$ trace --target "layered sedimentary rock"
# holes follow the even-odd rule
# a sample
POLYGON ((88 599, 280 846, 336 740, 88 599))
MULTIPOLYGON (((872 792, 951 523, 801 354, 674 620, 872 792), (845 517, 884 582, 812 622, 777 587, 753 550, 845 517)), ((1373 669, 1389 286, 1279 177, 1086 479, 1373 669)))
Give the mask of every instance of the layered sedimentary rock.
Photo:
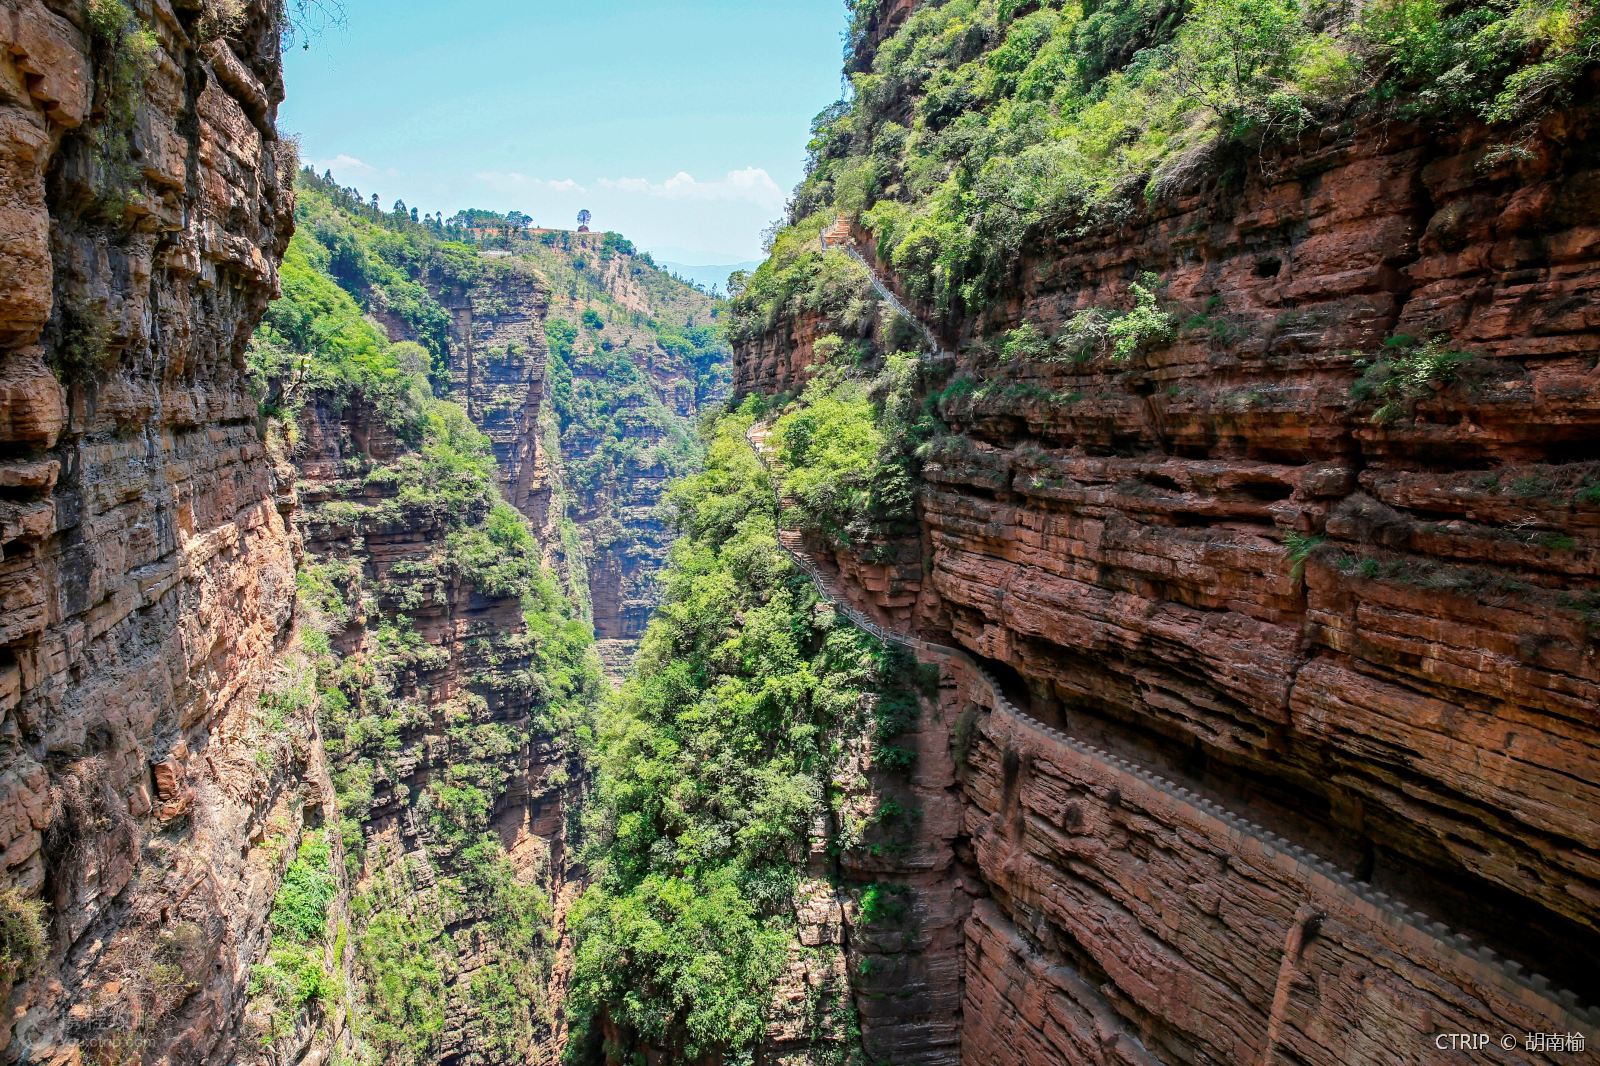
MULTIPOLYGON (((467 282, 454 275, 432 274, 424 267, 417 279, 449 314, 446 392, 466 408, 474 423, 493 442, 505 496, 553 543, 555 539, 550 511, 554 484, 542 421, 547 415, 547 352, 545 326, 549 302, 548 283, 523 260, 503 255, 480 260, 481 272, 467 282)), ((400 313, 369 297, 363 302, 393 340, 418 340, 415 329, 400 313)))
POLYGON ((292 838, 325 804, 312 720, 291 718, 275 736, 283 757, 266 763, 254 755, 265 742, 257 701, 290 634, 294 562, 289 493, 257 436, 241 358, 245 342, 275 288, 275 265, 289 233, 293 155, 272 126, 280 89, 276 10, 250 2, 232 23, 192 4, 99 5, 93 20, 82 5, 8 2, 0 14, 0 479, 0 706, 6 733, 0 757, 0 858, 7 888, 6 1060, 63 1063, 98 1054, 199 1063, 250 1053, 239 1042, 248 972, 266 945, 265 917, 286 858, 262 844, 269 822, 292 838), (32 899, 40 902, 37 951, 18 942, 33 919, 32 899))
MULTIPOLYGON (((685 341, 684 333, 713 323, 712 299, 661 272, 614 234, 543 231, 533 237, 500 238, 501 247, 480 250, 476 275, 470 282, 424 272, 418 279, 450 313, 447 391, 494 443, 504 492, 540 533, 548 561, 584 602, 613 675, 619 677, 660 597, 656 582, 672 537, 660 507, 668 481, 689 469, 693 421, 705 404, 723 397, 725 349, 709 353, 685 341), (554 327, 563 338, 553 366, 547 334, 554 327)), ((368 302, 393 339, 416 339, 414 330, 399 314, 368 302)))
MULTIPOLYGON (((968 693, 980 710, 963 759, 975 856, 998 905, 980 902, 968 927, 967 1056, 1002 1062, 1427 1062, 1438 1057, 1433 1034, 1499 1027, 1519 1033, 1574 1030, 1589 1024, 1561 992, 1519 970, 1301 846, 1233 812, 1235 805, 1151 771, 1142 763, 1044 726, 979 681, 968 693)), ((1518 1046, 1504 1056, 1510 1061, 1545 1061, 1535 1050, 1518 1046)))
POLYGON ((668 482, 692 468, 694 424, 704 406, 724 398, 726 349, 711 350, 683 343, 693 328, 713 326, 715 310, 709 297, 668 276, 611 234, 561 234, 559 244, 532 243, 530 261, 552 276, 551 318, 578 328, 561 368, 571 379, 554 404, 564 482, 586 561, 591 614, 601 649, 614 676, 622 672, 661 597, 657 579, 674 536, 661 507, 668 482))
POLYGON ((894 740, 915 754, 911 772, 889 770, 875 754, 881 743, 868 732, 841 735, 842 756, 829 781, 843 815, 819 818, 811 830, 805 866, 793 899, 795 938, 771 1001, 759 1061, 800 1066, 827 1056, 848 1062, 858 1049, 868 1060, 920 1066, 958 1062, 961 1035, 963 930, 974 889, 955 847, 965 830, 949 742, 951 701, 924 695, 915 726, 894 740), (906 821, 882 817, 889 808, 915 813, 906 821))
POLYGON ((752 393, 775 395, 798 392, 815 362, 815 342, 823 335, 839 332, 835 324, 812 312, 781 320, 759 336, 739 345, 734 365, 734 391, 740 395, 752 393))
MULTIPOLYGON (((939 410, 951 432, 924 452, 919 566, 885 570, 837 550, 845 597, 970 650, 1000 675, 1032 719, 1105 748, 1252 823, 1335 872, 1311 874, 1184 802, 1174 805, 993 716, 978 702, 958 736, 974 864, 984 894, 968 921, 962 1056, 966 1062, 1435 1061, 1427 1035, 1518 1016, 1532 1030, 1583 1027, 1573 1003, 1600 999, 1592 970, 1600 889, 1593 842, 1600 837, 1600 659, 1594 611, 1600 592, 1600 323, 1591 312, 1600 278, 1594 84, 1507 158, 1488 130, 1342 129, 1253 158, 1239 182, 1200 184, 1060 246, 1033 249, 1004 298, 981 319, 931 322, 951 339, 939 410), (1051 337, 1084 309, 1125 310, 1144 271, 1174 332, 1126 360, 998 360, 993 341, 1024 323, 1051 337), (1411 389, 1382 389, 1383 371, 1431 356, 1450 362, 1411 389), (1448 938, 1460 934, 1515 961, 1489 966, 1448 938), (1517 963, 1552 979, 1522 985, 1517 963)), ((737 357, 741 390, 787 390, 805 379, 818 324, 782 321, 737 357)))
POLYGON ((1129 268, 1157 271, 1181 324, 1179 336, 1122 373, 972 368, 995 386, 952 416, 967 437, 930 468, 925 507, 932 548, 931 584, 962 642, 1019 670, 1043 707, 1142 733, 1240 783, 1240 800, 1299 809, 1376 883, 1402 890, 1540 965, 1578 979, 1594 942, 1600 774, 1594 731, 1600 681, 1591 602, 1596 585, 1597 332, 1581 311, 1600 280, 1591 166, 1580 147, 1596 112, 1582 108, 1552 121, 1535 159, 1519 171, 1486 167, 1487 136, 1352 138, 1305 146, 1235 192, 1199 190, 1128 236, 1083 242, 1035 270, 1003 321, 1058 322, 1077 307, 1112 304, 1129 268), (1475 376, 1436 386, 1385 421, 1351 392, 1387 338, 1441 336, 1471 360, 1475 376), (1507 939, 1507 909, 1527 925, 1507 939))
POLYGON ((542 419, 546 417, 546 344, 544 328, 549 296, 541 279, 517 260, 496 260, 484 278, 463 296, 443 295, 453 314, 452 336, 456 346, 451 365, 452 393, 460 398, 475 423, 494 444, 506 496, 539 531, 549 530, 552 483, 542 419))
POLYGON ((455 537, 484 521, 483 513, 453 513, 406 481, 411 450, 364 400, 350 403, 313 402, 301 413, 298 449, 306 580, 321 617, 307 620, 328 632, 332 657, 321 667, 327 744, 349 848, 355 849, 351 887, 357 1032, 373 1053, 385 1060, 471 1064, 523 1059, 555 1061, 564 1025, 559 1013, 563 972, 557 960, 560 920, 576 881, 567 846, 569 807, 584 773, 575 749, 558 737, 548 717, 549 685, 538 673, 535 641, 524 618, 524 588, 488 589, 453 557, 455 537))
MULTIPOLYGON (((860 1032, 860 1046, 868 1061, 889 1061, 908 1066, 937 1066, 958 1061, 961 1040, 963 931, 976 887, 962 845, 966 829, 948 737, 954 726, 954 702, 935 691, 922 697, 918 720, 897 742, 915 754, 913 770, 905 777, 882 771, 870 772, 872 743, 860 744, 836 776, 835 785, 846 796, 870 783, 870 805, 856 808, 864 818, 879 812, 888 801, 912 813, 910 825, 876 833, 856 846, 842 850, 827 872, 846 886, 839 941, 860 1032), (867 893, 878 893, 875 905, 867 899, 867 893)), ((803 942, 807 929, 802 909, 800 926, 803 942)))

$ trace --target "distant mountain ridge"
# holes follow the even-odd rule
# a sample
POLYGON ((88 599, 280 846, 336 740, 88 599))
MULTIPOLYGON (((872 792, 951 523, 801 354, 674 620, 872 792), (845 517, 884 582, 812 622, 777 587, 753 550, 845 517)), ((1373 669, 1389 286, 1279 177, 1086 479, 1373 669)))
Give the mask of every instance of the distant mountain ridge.
POLYGON ((714 288, 725 294, 728 276, 736 270, 753 270, 760 262, 751 260, 728 264, 705 265, 663 261, 658 262, 660 268, 694 284, 702 286, 708 290, 714 288))

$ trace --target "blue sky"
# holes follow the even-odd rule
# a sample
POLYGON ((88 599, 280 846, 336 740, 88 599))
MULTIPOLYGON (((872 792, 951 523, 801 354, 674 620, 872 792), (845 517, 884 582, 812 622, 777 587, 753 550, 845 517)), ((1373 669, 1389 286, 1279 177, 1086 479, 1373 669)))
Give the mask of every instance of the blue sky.
POLYGON ((397 196, 425 212, 474 206, 527 211, 539 225, 571 226, 580 207, 594 211, 594 227, 618 230, 661 258, 692 263, 728 263, 760 257, 759 236, 801 176, 810 119, 840 94, 842 0, 485 0, 445 5, 422 0, 344 0, 345 23, 316 32, 286 55, 287 96, 279 126, 302 140, 302 159, 390 205, 397 196))

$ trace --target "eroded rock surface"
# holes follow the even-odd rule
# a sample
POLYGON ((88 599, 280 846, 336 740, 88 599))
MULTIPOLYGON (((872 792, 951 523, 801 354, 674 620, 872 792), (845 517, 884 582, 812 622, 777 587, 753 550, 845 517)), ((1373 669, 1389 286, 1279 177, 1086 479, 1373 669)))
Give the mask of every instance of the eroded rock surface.
POLYGON ((425 492, 403 487, 412 446, 397 438, 368 401, 322 401, 301 411, 298 449, 305 580, 314 591, 301 611, 321 611, 314 624, 328 633, 330 658, 322 664, 328 761, 338 787, 342 834, 350 850, 354 996, 363 1041, 380 1061, 485 1064, 521 1059, 555 1062, 564 1038, 564 913, 580 883, 568 836, 585 771, 576 747, 550 722, 550 684, 541 677, 520 588, 488 588, 451 558, 451 539, 485 520, 486 499, 473 502, 470 513, 443 512, 425 492), (415 1014, 435 1028, 410 1028, 397 1024, 415 1014))
MULTIPOLYGON (((1489 131, 1343 130, 1266 154, 1234 185, 1206 184, 1028 259, 1008 297, 979 320, 929 321, 953 343, 954 365, 929 369, 948 388, 939 410, 951 432, 925 451, 919 536, 886 555, 883 544, 848 553, 811 543, 838 570, 842 596, 888 622, 965 647, 990 666, 1034 716, 1196 790, 1414 912, 1551 978, 1554 989, 1523 999, 1446 941, 1397 945, 1383 916, 1344 911, 1307 880, 1252 868, 1226 826, 1202 824, 1060 759, 976 711, 956 733, 979 895, 966 928, 963 1062, 1438 1061, 1419 1035, 1518 1013, 1537 1029, 1576 1025, 1571 1003, 1600 999, 1592 971, 1600 888, 1592 842, 1600 836, 1600 663, 1595 604, 1600 601, 1600 323, 1590 311, 1600 279, 1592 82, 1579 103, 1545 122, 1518 163, 1496 162, 1489 131), (1124 309, 1141 272, 1154 273, 1175 334, 1127 360, 998 360, 991 342, 1024 322, 1051 336, 1084 308, 1124 309), (1388 406, 1362 389, 1373 363, 1433 342, 1459 369, 1388 406)), ((806 379, 823 322, 785 319, 738 351, 737 391, 792 391, 806 379)))
POLYGON ((118 26, 91 23, 82 4, 9 1, 0 7, 0 628, 0 864, 17 898, 44 901, 44 957, 7 976, 6 1061, 69 1062, 97 1054, 200 1063, 249 1053, 239 1042, 249 969, 265 948, 265 918, 283 868, 285 848, 261 846, 268 829, 292 839, 325 802, 313 720, 291 718, 273 738, 283 757, 265 762, 258 698, 289 638, 295 575, 290 492, 262 448, 244 378, 242 348, 276 286, 275 267, 289 235, 293 155, 272 126, 280 85, 276 9, 248 2, 236 25, 214 25, 196 5, 138 4, 118 26), (148 61, 131 61, 126 35, 148 33, 148 61))

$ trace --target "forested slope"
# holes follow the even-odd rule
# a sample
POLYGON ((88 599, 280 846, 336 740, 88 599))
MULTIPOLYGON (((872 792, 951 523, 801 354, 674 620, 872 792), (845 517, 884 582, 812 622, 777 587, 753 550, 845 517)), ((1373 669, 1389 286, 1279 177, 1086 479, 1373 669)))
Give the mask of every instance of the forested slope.
MULTIPOLYGON (((251 351, 268 441, 299 497, 298 648, 262 701, 271 722, 314 711, 333 779, 327 826, 301 843, 273 906, 271 953, 252 978, 254 1023, 267 1047, 295 1038, 305 1023, 327 1026, 357 1061, 487 1063, 552 1051, 562 1036, 562 917, 575 882, 566 823, 579 798, 601 683, 590 628, 548 571, 529 519, 506 500, 494 443, 456 402, 437 398, 430 377, 447 378, 453 353, 427 290, 373 269, 387 260, 362 258, 377 231, 341 230, 326 224, 314 192, 282 266, 282 294, 269 310, 251 351), (435 346, 392 340, 344 288, 358 269, 386 294, 386 306, 435 346)), ((463 287, 480 280, 472 252, 440 241, 411 241, 433 272, 451 270, 463 287)))
POLYGON ((557 1055, 565 1039, 566 913, 584 876, 575 851, 602 686, 592 632, 612 637, 619 669, 650 606, 669 534, 656 503, 667 476, 695 470, 700 452, 691 421, 725 386, 724 353, 711 299, 659 272, 616 234, 524 233, 514 226, 474 229, 379 208, 307 170, 299 178, 296 233, 282 264, 282 292, 255 336, 250 355, 265 427, 284 474, 295 478, 303 556, 299 565, 301 650, 269 696, 279 718, 314 709, 331 769, 337 823, 300 846, 289 889, 276 900, 272 956, 255 974, 256 1012, 268 1044, 294 1039, 307 1021, 332 1027, 355 1057, 390 1062, 488 1062, 557 1055))
POLYGON ((535 524, 549 564, 562 576, 592 622, 614 674, 624 665, 658 596, 654 575, 663 563, 668 542, 658 505, 667 480, 694 470, 697 448, 694 427, 701 409, 726 394, 728 353, 715 300, 661 271, 619 234, 529 230, 491 212, 473 211, 451 221, 415 220, 402 203, 390 212, 363 202, 357 193, 305 171, 301 176, 298 216, 302 228, 328 251, 328 272, 394 340, 412 340, 424 346, 434 387, 463 404, 473 422, 493 440, 507 497, 535 524))
POLYGON ((594 880, 572 912, 577 949, 570 1009, 575 1024, 590 1018, 586 1036, 569 1050, 577 1061, 627 1061, 636 1053, 665 1061, 863 1062, 862 1017, 887 1020, 865 1044, 872 1057, 912 1063, 917 1045, 950 1042, 954 987, 942 986, 953 960, 931 943, 949 917, 939 900, 950 861, 939 781, 943 758, 921 764, 914 729, 936 681, 904 651, 870 636, 819 599, 819 590, 778 544, 774 488, 745 435, 761 409, 752 406, 709 423, 706 469, 672 491, 679 534, 665 576, 666 600, 647 629, 633 675, 604 707, 596 739, 596 791, 586 818, 589 842, 584 854, 594 880))

